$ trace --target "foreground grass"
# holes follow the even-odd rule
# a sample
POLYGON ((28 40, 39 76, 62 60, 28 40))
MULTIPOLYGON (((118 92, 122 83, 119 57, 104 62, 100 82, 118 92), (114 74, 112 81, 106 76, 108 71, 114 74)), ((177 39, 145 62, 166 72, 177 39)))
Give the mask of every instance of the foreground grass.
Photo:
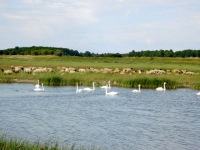
POLYGON ((10 68, 11 65, 16 66, 21 65, 25 67, 33 66, 38 67, 53 67, 56 71, 53 73, 47 73, 27 74, 23 72, 17 74, 7 75, 3 75, 3 73, 0 73, 0 82, 26 82, 24 81, 36 83, 39 78, 45 85, 57 85, 61 86, 70 85, 76 85, 77 82, 80 85, 91 85, 94 80, 95 82, 95 86, 99 86, 104 85, 109 80, 111 81, 111 85, 130 88, 135 87, 139 84, 141 84, 142 88, 154 88, 158 86, 162 86, 163 82, 167 82, 166 88, 173 89, 181 87, 187 87, 196 89, 200 89, 200 58, 98 58, 94 57, 90 58, 80 57, 67 57, 45 56, 0 56, 0 68, 10 68), (109 68, 113 69, 118 68, 121 70, 128 67, 133 68, 133 70, 144 69, 144 70, 157 69, 162 68, 160 69, 167 70, 176 69, 192 71, 197 74, 192 76, 184 75, 171 74, 157 75, 148 75, 144 74, 140 75, 136 73, 137 74, 123 74, 125 75, 117 74, 89 73, 77 73, 73 74, 67 73, 61 74, 57 69, 58 66, 72 67, 79 68, 88 68, 90 67, 99 69, 104 68, 109 68))
MULTIPOLYGON (((42 143, 38 141, 34 142, 30 142, 26 140, 20 140, 16 138, 11 138, 4 135, 0 135, 0 150, 96 150, 98 149, 94 147, 88 148, 86 148, 82 146, 77 146, 74 144, 71 146, 66 146, 60 145, 57 143, 47 143, 49 142, 42 143)), ((100 150, 99 147, 98 150, 100 150)))

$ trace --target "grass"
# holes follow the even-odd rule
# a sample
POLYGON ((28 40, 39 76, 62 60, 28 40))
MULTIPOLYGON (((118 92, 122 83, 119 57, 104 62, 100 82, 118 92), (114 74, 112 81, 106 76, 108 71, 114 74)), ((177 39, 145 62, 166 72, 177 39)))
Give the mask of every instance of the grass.
MULTIPOLYGON (((96 150, 98 149, 94 147, 88 148, 86 148, 82 146, 77 146, 74 144, 71 146, 67 146, 59 145, 58 143, 42 142, 37 141, 35 142, 31 142, 26 140, 22 140, 17 138, 12 138, 7 136, 3 134, 1 134, 0 137, 0 149, 3 150, 96 150)), ((100 150, 99 147, 98 150, 100 150)))
POLYGON ((77 82, 81 85, 91 85, 94 80, 97 87, 98 86, 104 85, 106 81, 111 80, 111 84, 115 86, 128 87, 130 88, 135 87, 140 83, 143 88, 154 88, 158 86, 162 86, 163 82, 167 82, 166 88, 173 89, 181 87, 187 87, 196 89, 200 89, 200 58, 141 58, 133 58, 129 57, 119 58, 108 58, 94 57, 90 58, 86 57, 72 57, 42 56, 20 56, 0 56, 0 68, 8 69, 11 65, 16 66, 20 65, 26 67, 34 66, 37 67, 51 67, 56 71, 52 73, 47 73, 27 74, 23 72, 17 74, 7 75, 3 75, 3 73, 0 73, 0 82, 13 82, 13 79, 28 81, 33 81, 35 84, 39 78, 45 85, 59 86, 76 85, 77 82), (122 75, 120 74, 115 74, 93 73, 76 73, 74 74, 66 73, 62 75, 56 68, 62 66, 68 67, 83 68, 95 68, 100 69, 105 68, 109 68, 113 69, 118 68, 121 70, 124 68, 133 68, 133 70, 144 69, 142 70, 159 69, 168 70, 176 69, 192 71, 196 73, 196 74, 192 76, 186 75, 168 74, 160 75, 132 74, 133 75, 127 74, 122 75))

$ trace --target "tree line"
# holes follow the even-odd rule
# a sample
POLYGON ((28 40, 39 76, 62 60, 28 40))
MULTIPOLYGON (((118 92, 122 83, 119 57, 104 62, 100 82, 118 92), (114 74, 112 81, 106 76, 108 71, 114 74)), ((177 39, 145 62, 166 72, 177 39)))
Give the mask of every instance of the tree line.
POLYGON ((130 52, 125 54, 115 53, 104 53, 100 54, 96 53, 92 53, 88 51, 84 52, 80 52, 77 50, 70 49, 68 48, 48 47, 39 46, 25 47, 20 47, 16 46, 15 48, 11 48, 3 50, 0 50, 0 55, 47 55, 66 56, 71 56, 90 57, 184 57, 200 57, 200 50, 194 50, 190 49, 179 51, 167 50, 147 50, 137 51, 133 50, 130 52))

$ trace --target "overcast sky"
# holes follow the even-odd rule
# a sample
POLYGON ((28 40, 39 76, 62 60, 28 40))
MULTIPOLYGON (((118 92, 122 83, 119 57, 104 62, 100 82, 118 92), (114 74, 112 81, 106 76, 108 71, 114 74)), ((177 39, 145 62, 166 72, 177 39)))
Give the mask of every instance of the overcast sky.
POLYGON ((14 48, 16 46, 22 47, 37 46, 45 46, 69 48, 81 52, 89 51, 93 53, 127 53, 133 50, 137 51, 146 50, 158 50, 162 49, 167 50, 171 49, 175 51, 187 49, 200 49, 200 0, 15 0, 0 0, 0 49, 14 48))

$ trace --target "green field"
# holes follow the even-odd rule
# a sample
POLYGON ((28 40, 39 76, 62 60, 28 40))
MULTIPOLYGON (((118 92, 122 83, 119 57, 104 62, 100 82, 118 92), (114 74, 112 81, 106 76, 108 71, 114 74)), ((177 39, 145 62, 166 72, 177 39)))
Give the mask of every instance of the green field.
POLYGON ((16 55, 14 56, 0 56, 0 68, 5 69, 10 69, 10 66, 37 67, 49 67, 53 68, 54 72, 49 72, 32 74, 25 73, 21 70, 20 73, 9 75, 4 75, 2 71, 0 74, 0 82, 28 82, 37 83, 38 79, 46 85, 76 85, 76 83, 83 85, 91 85, 94 80, 96 86, 100 86, 105 84, 109 79, 112 86, 128 87, 130 88, 135 87, 139 84, 141 84, 141 88, 154 88, 158 86, 162 86, 163 82, 167 82, 166 88, 173 89, 182 87, 186 87, 196 89, 200 89, 200 58, 172 58, 142 57, 138 58, 134 57, 112 58, 103 57, 80 57, 66 56, 62 57, 54 56, 22 56, 16 55), (86 69, 91 68, 101 69, 106 68, 112 69, 119 68, 120 72, 125 68, 133 68, 131 69, 137 73, 128 73, 124 74, 114 73, 101 73, 88 72, 82 73, 78 72, 72 73, 64 72, 66 73, 61 73, 57 67, 73 67, 77 69, 82 68, 86 69), (175 73, 156 74, 146 74, 145 72, 153 69, 161 69, 165 71, 175 69, 184 70, 195 73, 194 75, 190 75, 175 73), (145 71, 140 74, 138 72, 139 69, 145 71))

